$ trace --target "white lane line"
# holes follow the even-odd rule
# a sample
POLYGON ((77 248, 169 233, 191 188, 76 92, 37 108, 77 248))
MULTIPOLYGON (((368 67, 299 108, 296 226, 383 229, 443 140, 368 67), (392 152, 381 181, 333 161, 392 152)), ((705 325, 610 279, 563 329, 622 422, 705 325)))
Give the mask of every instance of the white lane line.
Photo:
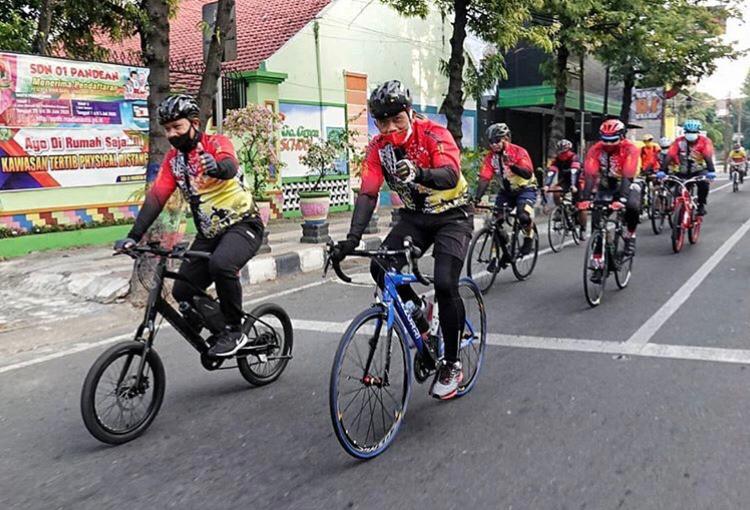
POLYGON ((723 185, 716 188, 710 190, 709 193, 711 193, 722 190, 722 189, 726 188, 732 184, 731 182, 728 183, 723 185))
POLYGON ((76 344, 72 347, 61 351, 25 361, 12 364, 0 367, 0 374, 6 372, 35 365, 44 362, 49 361, 80 352, 97 347, 103 346, 118 341, 128 339, 132 339, 134 333, 127 333, 91 343, 82 343, 76 344))
POLYGON ((267 294, 250 300, 244 301, 243 305, 251 305, 267 301, 270 299, 291 294, 322 285, 332 280, 328 279, 325 279, 321 277, 321 280, 317 281, 297 287, 278 292, 277 293, 267 294))
MULTIPOLYGON (((683 345, 657 344, 651 344, 640 346, 619 342, 581 339, 541 337, 517 335, 487 334, 488 345, 519 348, 574 352, 583 352, 599 354, 619 354, 644 357, 740 364, 750 364, 750 350, 703 347, 683 345)), ((348 326, 349 322, 340 322, 301 320, 293 321, 295 330, 300 330, 330 334, 342 334, 348 326)), ((372 327, 361 333, 371 333, 372 327)))
POLYGON ((667 301, 627 340, 627 344, 633 346, 643 346, 648 343, 655 334, 686 301, 709 274, 750 229, 750 218, 740 228, 736 230, 700 268, 673 294, 671 298, 667 301))

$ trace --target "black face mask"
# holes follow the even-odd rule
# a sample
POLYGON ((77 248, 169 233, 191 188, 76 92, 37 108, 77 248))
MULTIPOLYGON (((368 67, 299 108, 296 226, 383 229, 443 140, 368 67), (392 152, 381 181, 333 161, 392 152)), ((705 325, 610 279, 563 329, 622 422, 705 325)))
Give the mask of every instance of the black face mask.
POLYGON ((169 143, 180 152, 187 153, 193 150, 197 146, 202 133, 191 125, 190 129, 189 131, 183 134, 168 138, 169 143), (192 130, 196 133, 191 137, 191 130, 192 130))

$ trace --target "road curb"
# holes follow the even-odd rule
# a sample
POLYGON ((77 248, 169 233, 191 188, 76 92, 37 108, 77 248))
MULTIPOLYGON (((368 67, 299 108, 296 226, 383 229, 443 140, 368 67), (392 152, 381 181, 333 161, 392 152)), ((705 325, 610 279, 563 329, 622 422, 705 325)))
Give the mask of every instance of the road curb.
MULTIPOLYGON (((255 284, 275 280, 281 277, 292 276, 296 274, 305 273, 322 270, 324 266, 325 243, 310 247, 304 247, 288 252, 251 259, 241 270, 240 275, 243 284, 255 284)), ((384 239, 379 236, 366 238, 360 243, 360 247, 370 250, 378 248, 384 239)))

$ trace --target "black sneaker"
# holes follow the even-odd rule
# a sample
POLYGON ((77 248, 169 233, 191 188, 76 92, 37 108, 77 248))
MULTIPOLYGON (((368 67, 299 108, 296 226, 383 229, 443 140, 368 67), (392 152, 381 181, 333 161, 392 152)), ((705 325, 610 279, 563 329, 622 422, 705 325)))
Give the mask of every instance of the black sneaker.
POLYGON ((636 239, 633 235, 624 239, 624 247, 623 254, 628 257, 631 257, 635 255, 636 243, 636 239))
POLYGON ((248 338, 241 330, 231 329, 227 329, 215 336, 216 342, 208 351, 209 356, 218 357, 226 357, 234 355, 239 350, 247 344, 248 338))
POLYGON ((450 362, 445 360, 441 360, 436 374, 430 389, 429 394, 435 398, 446 400, 456 396, 458 387, 463 380, 462 366, 460 361, 450 362))
POLYGON ((706 214, 705 204, 699 204, 697 208, 696 216, 705 216, 706 214))
POLYGON ((533 250, 534 246, 534 239, 529 237, 525 237, 524 240, 523 244, 520 250, 520 255, 523 256, 529 255, 533 250))

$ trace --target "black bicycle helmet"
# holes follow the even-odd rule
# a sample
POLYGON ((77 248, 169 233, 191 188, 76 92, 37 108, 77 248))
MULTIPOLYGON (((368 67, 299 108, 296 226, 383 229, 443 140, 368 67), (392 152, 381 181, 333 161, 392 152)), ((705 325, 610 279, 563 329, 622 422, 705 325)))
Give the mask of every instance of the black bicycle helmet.
POLYGON ((511 132, 507 124, 503 123, 496 123, 489 126, 486 132, 488 141, 492 144, 497 143, 503 139, 503 138, 511 136, 511 132))
POLYGON ((184 118, 190 119, 199 117, 199 107, 197 101, 191 96, 183 94, 177 94, 175 95, 170 95, 161 102, 158 109, 159 123, 163 124, 184 118))
POLYGON ((412 106, 412 101, 410 92, 399 80, 389 80, 374 89, 371 94, 368 103, 370 113, 374 118, 379 120, 394 116, 403 111, 409 110, 412 106))

